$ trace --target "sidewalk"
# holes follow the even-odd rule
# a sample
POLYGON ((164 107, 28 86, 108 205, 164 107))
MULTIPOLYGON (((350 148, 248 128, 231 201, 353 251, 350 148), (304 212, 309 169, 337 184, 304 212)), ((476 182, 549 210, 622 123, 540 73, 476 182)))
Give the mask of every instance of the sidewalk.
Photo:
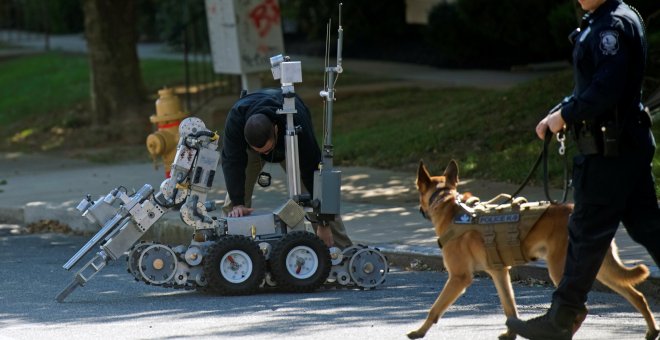
MULTIPOLYGON (((146 183, 158 188, 164 177, 162 169, 155 170, 150 162, 104 165, 47 155, 36 154, 0 153, 0 180, 7 180, 6 184, 0 186, 0 228, 10 225, 25 225, 42 220, 58 220, 76 230, 95 231, 74 208, 87 193, 95 198, 105 194, 115 187, 122 185, 130 190, 139 188, 146 183)), ((397 266, 408 267, 421 262, 436 270, 442 268, 441 255, 431 223, 419 214, 415 184, 415 173, 406 173, 359 167, 339 168, 342 172, 342 218, 353 241, 378 247, 387 254, 390 261, 397 266)), ((652 280, 639 287, 648 295, 660 298, 660 272, 644 249, 629 239, 624 228, 619 228, 616 238, 622 260, 628 265, 643 263, 652 269, 652 280)), ((273 184, 267 188, 256 187, 253 204, 258 210, 271 211, 286 199, 286 176, 277 165, 269 169, 273 175, 273 184)), ((149 237, 164 243, 177 244, 189 242, 191 229, 183 224, 176 212, 170 212, 149 231, 149 237)), ((512 193, 518 185, 467 179, 461 183, 461 192, 469 191, 485 200, 501 193, 512 193)), ((530 278, 549 282, 544 263, 535 263, 515 268, 512 277, 522 280, 530 278)), ((226 194, 222 172, 218 172, 210 197, 220 206, 226 194)), ((522 194, 530 201, 543 199, 542 188, 526 188, 522 194)), ((555 191, 552 196, 559 197, 559 193, 555 191)), ((437 172, 442 169, 430 169, 437 172)))

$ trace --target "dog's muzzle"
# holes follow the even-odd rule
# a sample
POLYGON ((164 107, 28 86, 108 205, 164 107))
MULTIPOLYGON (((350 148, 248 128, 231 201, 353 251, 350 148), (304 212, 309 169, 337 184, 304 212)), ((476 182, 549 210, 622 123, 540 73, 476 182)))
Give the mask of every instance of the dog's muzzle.
POLYGON ((423 217, 424 218, 428 220, 430 220, 430 219, 426 213, 425 212, 424 210, 420 205, 419 210, 419 211, 423 217))

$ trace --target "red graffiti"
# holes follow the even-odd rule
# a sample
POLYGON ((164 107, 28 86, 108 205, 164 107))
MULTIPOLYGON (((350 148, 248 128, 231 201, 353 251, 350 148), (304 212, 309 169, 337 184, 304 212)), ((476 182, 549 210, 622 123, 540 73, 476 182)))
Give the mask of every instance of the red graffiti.
POLYGON ((278 25, 280 22, 280 9, 278 5, 275 0, 265 0, 264 2, 256 6, 249 12, 249 16, 252 22, 256 28, 258 33, 260 37, 266 36, 274 25, 278 25))

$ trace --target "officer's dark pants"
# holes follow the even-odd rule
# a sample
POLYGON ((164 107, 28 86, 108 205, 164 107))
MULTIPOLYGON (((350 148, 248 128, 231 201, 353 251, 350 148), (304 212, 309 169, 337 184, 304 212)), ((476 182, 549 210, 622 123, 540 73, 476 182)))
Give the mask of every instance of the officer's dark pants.
POLYGON ((660 214, 651 167, 655 146, 651 135, 645 146, 624 149, 622 157, 605 157, 601 155, 575 156, 573 179, 575 208, 569 223, 569 244, 564 275, 553 296, 553 304, 576 308, 583 308, 595 278, 620 222, 624 224, 628 233, 633 240, 645 247, 658 265, 660 257, 660 214))

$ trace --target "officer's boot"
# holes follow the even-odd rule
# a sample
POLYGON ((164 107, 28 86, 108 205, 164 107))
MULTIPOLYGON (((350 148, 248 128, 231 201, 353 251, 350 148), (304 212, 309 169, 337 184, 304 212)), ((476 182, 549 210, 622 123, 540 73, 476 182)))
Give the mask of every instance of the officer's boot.
POLYGON ((553 303, 551 307, 546 314, 526 321, 521 320, 517 318, 511 318, 507 319, 506 324, 510 330, 527 339, 560 340, 571 340, 573 335, 579 328, 586 317, 587 313, 586 308, 574 308, 553 303))

